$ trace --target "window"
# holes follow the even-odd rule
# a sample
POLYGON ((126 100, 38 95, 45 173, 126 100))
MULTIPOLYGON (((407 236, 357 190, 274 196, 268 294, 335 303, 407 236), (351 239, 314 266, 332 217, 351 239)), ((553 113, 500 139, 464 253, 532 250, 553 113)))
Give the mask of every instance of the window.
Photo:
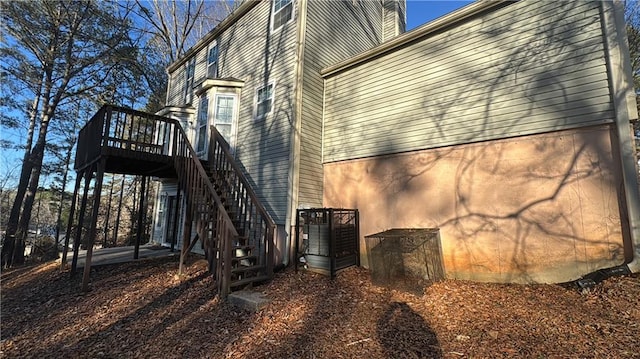
POLYGON ((233 123, 235 106, 234 105, 235 96, 231 95, 216 95, 216 101, 214 119, 214 125, 218 131, 229 144, 233 145, 233 123))
POLYGON ((292 0, 274 0, 273 5, 273 12, 272 29, 275 30, 279 28, 285 24, 292 19, 293 7, 292 0))
POLYGON ((192 100, 193 92, 193 88, 195 69, 195 58, 191 58, 188 62, 185 69, 185 92, 184 94, 185 104, 191 104, 192 100))
POLYGON ((199 104, 197 120, 196 129, 196 153, 202 153, 205 149, 207 137, 208 107, 208 97, 204 94, 200 99, 200 104, 199 104))
POLYGON ((266 115, 270 113, 272 109, 273 97, 273 85, 272 83, 258 89, 257 88, 256 94, 256 98, 255 119, 262 119, 266 117, 266 115))
POLYGON ((166 198, 166 194, 161 194, 159 199, 158 214, 157 212, 156 227, 158 228, 162 227, 163 222, 164 218, 164 214, 166 203, 165 204, 166 198))
POLYGON ((210 48, 208 54, 208 58, 207 77, 210 78, 217 78, 218 76, 218 48, 217 43, 216 45, 210 48))

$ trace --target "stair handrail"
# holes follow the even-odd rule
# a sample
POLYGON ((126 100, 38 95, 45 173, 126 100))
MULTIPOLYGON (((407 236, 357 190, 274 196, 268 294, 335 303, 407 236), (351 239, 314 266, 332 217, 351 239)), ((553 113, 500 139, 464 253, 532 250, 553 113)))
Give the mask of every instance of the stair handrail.
POLYGON ((229 164, 246 190, 257 211, 264 220, 267 226, 266 251, 266 258, 267 272, 270 277, 273 273, 273 250, 275 238, 275 230, 276 226, 274 221, 256 194, 244 173, 238 165, 236 160, 230 151, 230 145, 213 125, 210 127, 211 139, 208 150, 208 159, 210 164, 214 163, 215 157, 214 148, 213 144, 217 144, 221 150, 227 163, 229 164))

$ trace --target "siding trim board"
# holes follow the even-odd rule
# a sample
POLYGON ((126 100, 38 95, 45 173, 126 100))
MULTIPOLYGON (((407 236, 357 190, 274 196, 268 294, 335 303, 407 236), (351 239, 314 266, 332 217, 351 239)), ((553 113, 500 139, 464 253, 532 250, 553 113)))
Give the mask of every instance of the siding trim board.
POLYGON ((615 132, 620 162, 624 201, 621 197, 622 216, 626 214, 628 226, 623 226, 623 236, 625 240, 625 262, 634 273, 640 271, 640 191, 637 174, 638 169, 636 161, 635 150, 633 135, 630 130, 630 121, 638 118, 636 96, 633 87, 632 76, 624 17, 624 11, 622 3, 617 1, 612 3, 606 2, 600 2, 600 11, 605 48, 608 69, 610 74, 609 83, 613 93, 613 104, 616 114, 616 121, 615 132))
MULTIPOLYGON (((296 19, 296 42, 294 78, 294 88, 293 125, 289 146, 289 163, 287 179, 288 185, 288 190, 287 197, 288 203, 285 215, 285 228, 289 229, 293 227, 295 210, 298 206, 299 193, 300 189, 300 143, 302 115, 302 104, 304 84, 304 65, 307 18, 308 10, 307 0, 299 0, 298 5, 298 15, 296 19)), ((286 241, 284 265, 288 265, 291 249, 291 240, 286 241)), ((292 237, 293 231, 289 231, 292 237)))

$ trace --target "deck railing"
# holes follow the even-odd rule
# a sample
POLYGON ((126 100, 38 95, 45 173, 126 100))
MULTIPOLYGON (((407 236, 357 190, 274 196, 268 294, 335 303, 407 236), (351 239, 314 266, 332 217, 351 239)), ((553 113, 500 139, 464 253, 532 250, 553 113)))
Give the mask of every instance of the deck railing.
POLYGON ((105 105, 99 110, 81 130, 79 134, 75 166, 76 170, 86 167, 94 162, 109 149, 116 150, 124 150, 141 158, 151 155, 173 156, 174 150, 170 144, 174 142, 172 136, 172 129, 177 122, 171 119, 117 106, 105 105))

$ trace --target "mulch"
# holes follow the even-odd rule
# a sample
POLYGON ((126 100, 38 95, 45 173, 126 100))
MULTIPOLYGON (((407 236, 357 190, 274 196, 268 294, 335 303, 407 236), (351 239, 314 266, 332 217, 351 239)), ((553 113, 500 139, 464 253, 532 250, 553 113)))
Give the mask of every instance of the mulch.
POLYGON ((69 272, 60 272, 57 262, 2 271, 0 353, 1 358, 386 358, 640 358, 640 275, 610 278, 586 291, 571 286, 494 284, 447 280, 414 291, 373 285, 366 269, 353 267, 340 272, 334 280, 320 274, 288 268, 276 274, 274 280, 253 289, 265 294, 272 302, 257 312, 249 312, 219 300, 203 260, 194 261, 183 276, 178 276, 176 258, 163 258, 94 268, 91 275, 91 292, 80 292, 81 278, 69 279, 69 272))

